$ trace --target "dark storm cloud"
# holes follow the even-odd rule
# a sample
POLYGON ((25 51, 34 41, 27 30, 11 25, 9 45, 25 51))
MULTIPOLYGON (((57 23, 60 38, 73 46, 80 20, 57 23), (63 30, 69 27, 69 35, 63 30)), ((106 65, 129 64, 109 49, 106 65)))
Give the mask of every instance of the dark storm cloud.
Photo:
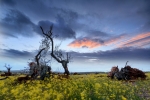
POLYGON ((139 29, 143 32, 145 32, 150 31, 149 26, 150 28, 150 1, 149 0, 145 0, 145 6, 137 11, 137 14, 140 16, 142 16, 142 18, 146 19, 146 23, 142 25, 143 26, 139 29))
POLYGON ((146 49, 140 48, 139 49, 135 48, 119 48, 117 49, 105 51, 101 51, 90 53, 86 53, 70 52, 70 53, 74 58, 75 59, 80 59, 78 60, 83 59, 83 60, 86 59, 94 59, 92 58, 96 59, 103 60, 101 59, 110 60, 128 60, 132 59, 137 60, 142 60, 142 61, 146 60, 146 61, 150 60, 150 49, 146 49))
POLYGON ((46 0, 44 2, 41 0, 24 0, 22 1, 18 1, 16 6, 17 10, 19 7, 19 10, 24 12, 24 13, 29 15, 30 19, 34 22, 35 22, 35 24, 39 22, 40 21, 44 20, 48 20, 52 22, 53 22, 57 21, 58 17, 57 19, 58 16, 62 17, 67 25, 75 24, 76 20, 78 17, 78 15, 76 11, 73 11, 68 8, 69 9, 66 9, 60 6, 55 6, 57 5, 61 5, 61 1, 59 2, 60 1, 46 0))
POLYGON ((21 12, 17 10, 12 9, 11 8, 7 14, 6 14, 5 18, 3 18, 0 22, 1 29, 1 33, 4 35, 16 37, 19 35, 25 36, 27 36, 25 37, 32 36, 32 29, 34 25, 28 17, 21 12))
POLYGON ((17 59, 28 59, 33 57, 34 55, 34 53, 32 52, 25 51, 21 51, 13 49, 0 49, 0 53, 1 51, 0 55, 4 57, 7 57, 17 59))
MULTIPOLYGON (((103 60, 125 60, 125 61, 133 59, 133 60, 148 61, 150 60, 150 49, 146 48, 148 49, 139 48, 141 49, 135 48, 121 48, 112 50, 105 51, 101 51, 89 53, 85 53, 73 52, 74 51, 67 52, 72 56, 74 60, 73 61, 75 62, 79 60, 79 61, 84 60, 93 59, 97 59, 98 61, 103 60)), ((30 52, 26 51, 22 51, 11 49, 0 49, 0 53, 1 57, 6 57, 18 59, 30 59, 34 57, 36 55, 37 51, 30 52)), ((64 50, 63 52, 65 53, 64 50)))
MULTIPOLYGON (((26 1, 18 1, 13 9, 9 10, 3 19, 0 21, 0 25, 2 29, 1 32, 2 33, 5 35, 15 37, 19 36, 17 35, 29 36, 29 37, 33 35, 34 31, 38 33, 39 34, 41 34, 40 27, 39 27, 41 23, 44 27, 46 26, 45 30, 48 31, 49 28, 52 22, 54 25, 53 32, 61 38, 75 38, 76 34, 72 27, 74 27, 75 21, 76 20, 78 16, 77 13, 66 9, 61 8, 57 8, 52 5, 52 2, 46 1, 50 5, 47 5, 47 3, 37 0, 39 1, 31 0, 33 1, 24 0, 26 1), (7 30, 11 30, 11 32, 9 31, 7 30), (35 24, 39 23, 38 24, 38 25, 35 24), (38 23, 35 23, 36 22, 38 23)), ((4 2, 4 1, 2 2, 6 4, 9 2, 4 2)), ((6 8, 5 11, 7 11, 6 8)), ((9 9, 9 7, 7 8, 9 9)))
MULTIPOLYGON (((39 27, 39 25, 43 27, 46 32, 49 28, 52 23, 54 25, 53 32, 61 38, 75 38, 77 34, 81 34, 86 35, 81 37, 85 37, 100 38, 100 41, 102 37, 103 39, 113 37, 113 36, 108 34, 112 31, 116 32, 114 34, 116 35, 124 33, 125 30, 127 32, 125 33, 130 33, 135 32, 136 27, 140 29, 136 31, 144 32, 149 30, 150 22, 150 13, 149 15, 150 9, 150 2, 147 0, 122 0, 124 1, 116 0, 109 1, 107 0, 103 1, 99 0, 100 1, 94 0, 75 0, 77 1, 71 0, 44 0, 46 1, 38 0, 28 0, 18 1, 12 0, 9 2, 2 0, 4 4, 8 5, 14 5, 11 11, 8 12, 6 16, 3 20, 0 21, 0 25, 2 28, 1 32, 7 35, 16 37, 20 34, 24 36, 28 36, 33 35, 34 31, 41 35, 41 31, 39 27), (143 28, 139 28, 142 24, 143 28), (13 17, 15 16, 19 16, 19 18, 17 17, 13 17), (4 19, 8 19, 9 19, 8 21, 4 19), (10 24, 9 20, 12 22, 10 24), (20 19, 24 19, 25 20, 20 20, 20 19), (11 30, 11 32, 9 31, 7 30, 11 30)), ((10 8, 9 6, 8 9, 10 8)))
POLYGON ((146 18, 149 18, 150 20, 150 1, 148 0, 144 0, 145 4, 143 8, 139 9, 138 8, 137 14, 138 14, 146 18))
POLYGON ((13 6, 16 4, 15 1, 11 0, 0 0, 0 5, 4 5, 13 6))
POLYGON ((107 38, 111 37, 111 35, 105 32, 103 32, 99 30, 88 30, 86 36, 90 38, 97 39, 103 39, 103 40, 107 38))
POLYGON ((34 27, 34 31, 40 35, 42 35, 42 30, 41 32, 40 25, 42 27, 45 33, 46 33, 50 30, 50 26, 54 25, 52 24, 54 23, 47 20, 43 21, 39 21, 37 26, 34 27))
POLYGON ((19 8, 20 11, 22 11, 27 14, 31 16, 28 16, 32 19, 30 20, 37 21, 35 22, 42 20, 54 20, 56 15, 59 13, 62 13, 63 11, 63 10, 59 8, 53 7, 51 2, 49 2, 41 0, 24 0, 22 1, 17 1, 16 8, 19 8))
MULTIPOLYGON (((54 27, 54 31, 53 29, 54 33, 57 33, 55 34, 61 37, 59 38, 66 38, 64 37, 71 38, 76 38, 76 34, 74 30, 68 25, 70 24, 67 24, 64 18, 58 15, 56 18, 58 19, 56 20, 57 22, 54 27)), ((71 20, 71 19, 70 18, 70 20, 71 20)), ((70 22, 70 21, 69 20, 69 22, 70 22)))
MULTIPOLYGON (((35 57, 39 51, 40 50, 35 50, 28 52, 30 51, 22 51, 14 49, 0 49, 0 57, 5 59, 8 58, 14 60, 18 60, 16 59, 23 60, 27 60, 25 61, 29 60, 33 60, 32 59, 34 60, 35 57)), ((45 56, 49 58, 50 58, 50 55, 45 56)), ((49 55, 49 52, 48 53, 49 55)), ((44 56, 44 53, 43 54, 44 56)))
POLYGON ((54 35, 59 36, 56 38, 63 38, 61 39, 70 38, 75 38, 76 36, 76 34, 74 30, 69 27, 71 26, 66 25, 64 19, 62 17, 58 16, 57 18, 57 22, 55 23, 51 22, 47 20, 48 21, 40 21, 37 26, 36 26, 34 30, 41 35, 42 35, 42 33, 40 29, 40 26, 42 26, 45 32, 49 31, 51 25, 53 25, 53 30, 52 31, 54 35))
POLYGON ((7 14, 5 18, 4 17, 0 23, 0 25, 2 29, 1 31, 3 34, 4 35, 15 37, 17 37, 19 35, 26 36, 28 37, 33 36, 33 30, 39 34, 41 35, 42 33, 40 29, 40 25, 41 26, 45 29, 44 30, 48 31, 51 25, 53 24, 54 25, 53 32, 56 34, 54 35, 60 36, 57 38, 75 38, 76 34, 74 30, 73 32, 73 28, 72 30, 69 25, 67 25, 66 21, 60 16, 58 15, 56 18, 56 23, 53 23, 47 20, 48 21, 40 21, 39 20, 38 25, 36 25, 30 20, 28 16, 24 15, 24 14, 17 10, 13 10, 11 9, 8 14, 7 14), (11 29, 11 33, 10 31, 11 29))
POLYGON ((149 51, 150 49, 136 48, 118 48, 120 49, 116 49, 104 52, 103 54, 102 52, 102 57, 100 58, 113 59, 119 59, 117 60, 122 59, 128 59, 143 60, 150 60, 150 52, 149 51))

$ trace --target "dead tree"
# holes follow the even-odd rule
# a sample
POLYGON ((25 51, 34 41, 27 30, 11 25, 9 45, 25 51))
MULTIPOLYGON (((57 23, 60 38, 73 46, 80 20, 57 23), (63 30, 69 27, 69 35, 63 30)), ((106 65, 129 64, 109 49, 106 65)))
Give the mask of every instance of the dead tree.
POLYGON ((125 67, 123 68, 121 68, 120 72, 118 68, 119 67, 112 67, 111 71, 108 73, 107 77, 111 77, 113 79, 115 77, 119 80, 128 80, 141 78, 142 79, 146 79, 147 76, 146 76, 144 72, 136 68, 132 68, 131 66, 127 65, 128 61, 127 60, 125 67))
POLYGON ((50 62, 45 60, 47 58, 45 58, 47 54, 47 52, 49 48, 49 41, 48 43, 47 38, 43 38, 45 39, 42 39, 41 44, 39 48, 40 49, 35 57, 35 62, 31 62, 29 63, 30 69, 30 74, 32 79, 36 79, 38 75, 39 77, 40 75, 40 79, 43 80, 44 80, 45 77, 49 77, 51 73, 51 67, 46 64, 50 62), (48 71, 48 75, 47 73, 48 71))
POLYGON ((37 66, 40 66, 39 59, 40 61, 42 51, 46 49, 44 48, 40 50, 35 57, 35 60, 37 64, 37 66))
POLYGON ((64 73, 64 74, 69 75, 70 74, 68 69, 68 65, 70 58, 69 54, 67 52, 66 55, 66 59, 63 59, 63 54, 60 52, 54 52, 54 43, 52 35, 53 36, 52 30, 53 28, 53 24, 50 28, 50 29, 46 34, 44 31, 42 27, 40 26, 41 29, 43 34, 45 34, 43 35, 47 37, 46 38, 50 39, 51 43, 51 55, 57 62, 62 64, 63 67, 65 72, 64 73))
POLYGON ((7 72, 3 72, 5 73, 5 76, 11 76, 12 74, 10 71, 10 70, 12 67, 11 68, 9 64, 8 67, 5 63, 5 67, 7 68, 7 72))
POLYGON ((146 76, 144 72, 136 68, 132 68, 131 66, 127 66, 123 68, 129 71, 128 72, 130 79, 136 79, 141 78, 142 79, 146 79, 147 76, 146 76))
POLYGON ((30 74, 32 79, 36 79, 38 75, 39 77, 40 75, 40 79, 43 80, 44 80, 45 77, 49 77, 51 73, 51 67, 46 64, 50 62, 49 61, 45 61, 44 57, 43 60, 44 58, 43 62, 41 58, 43 56, 41 54, 44 49, 45 51, 45 48, 44 48, 42 49, 41 49, 35 57, 36 64, 35 62, 31 62, 29 63, 30 69, 30 74))
MULTIPOLYGON (((36 78, 38 75, 38 70, 40 66, 40 60, 42 55, 41 54, 43 50, 44 52, 45 48, 42 48, 37 54, 35 57, 36 65, 37 66, 33 68, 33 74, 31 76, 32 78, 36 78)), ((41 70, 41 69, 40 68, 40 70, 41 70)))

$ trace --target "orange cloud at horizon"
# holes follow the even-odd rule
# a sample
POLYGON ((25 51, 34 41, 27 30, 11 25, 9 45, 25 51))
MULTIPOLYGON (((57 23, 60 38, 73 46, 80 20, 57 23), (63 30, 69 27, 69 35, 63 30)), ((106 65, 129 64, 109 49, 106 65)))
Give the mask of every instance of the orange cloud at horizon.
POLYGON ((115 44, 124 39, 125 37, 125 35, 122 35, 122 36, 115 38, 109 40, 104 42, 104 45, 108 45, 106 46, 110 45, 115 44))
POLYGON ((141 46, 142 44, 145 45, 149 43, 150 39, 145 39, 148 37, 150 37, 150 32, 146 33, 140 34, 134 37, 133 37, 130 39, 126 41, 120 43, 118 47, 123 47, 136 46, 141 46))
POLYGON ((69 44, 68 46, 76 48, 80 48, 85 46, 86 47, 91 48, 95 48, 101 46, 101 43, 100 43, 96 41, 84 38, 85 39, 80 40, 76 40, 69 44))
POLYGON ((105 40, 104 43, 99 43, 101 42, 90 39, 84 38, 80 40, 78 40, 78 39, 74 41, 68 45, 69 47, 78 48, 86 47, 90 48, 94 48, 104 46, 112 46, 112 44, 115 48, 132 47, 141 47, 139 48, 146 46, 148 46, 150 43, 150 32, 146 32, 148 33, 144 33, 136 35, 132 37, 130 37, 127 35, 123 35, 116 37, 110 38, 109 40, 105 40))
POLYGON ((142 47, 148 45, 146 44, 150 44, 150 39, 143 39, 145 40, 141 40, 131 43, 124 45, 127 47, 131 46, 142 47))

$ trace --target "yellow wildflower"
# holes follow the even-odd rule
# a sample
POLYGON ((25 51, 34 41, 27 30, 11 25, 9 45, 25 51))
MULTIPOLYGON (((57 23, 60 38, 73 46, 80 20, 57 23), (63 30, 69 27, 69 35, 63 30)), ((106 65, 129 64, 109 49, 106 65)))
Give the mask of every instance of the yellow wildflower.
POLYGON ((121 96, 122 100, 127 100, 127 97, 126 99, 123 95, 122 98, 121 96))

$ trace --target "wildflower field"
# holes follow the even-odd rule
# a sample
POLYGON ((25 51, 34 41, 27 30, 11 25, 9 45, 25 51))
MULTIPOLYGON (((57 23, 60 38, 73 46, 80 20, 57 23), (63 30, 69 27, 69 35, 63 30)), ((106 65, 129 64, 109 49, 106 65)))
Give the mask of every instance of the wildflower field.
POLYGON ((0 100, 150 100, 150 73, 145 74, 148 76, 146 80, 137 80, 134 82, 120 81, 116 80, 112 80, 106 77, 106 74, 98 74, 78 75, 70 75, 70 79, 62 79, 62 80, 55 78, 45 79, 44 81, 38 80, 28 81, 25 83, 18 84, 14 84, 15 79, 19 76, 10 76, 8 79, 4 80, 0 80, 0 100))

